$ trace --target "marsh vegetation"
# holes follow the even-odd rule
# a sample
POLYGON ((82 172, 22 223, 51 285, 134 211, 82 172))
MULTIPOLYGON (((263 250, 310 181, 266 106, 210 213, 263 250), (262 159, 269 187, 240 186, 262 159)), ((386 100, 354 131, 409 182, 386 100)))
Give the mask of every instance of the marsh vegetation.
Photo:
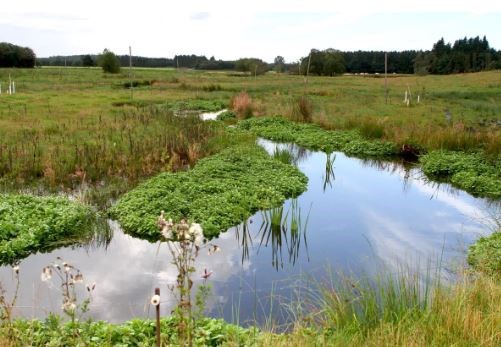
MULTIPOLYGON (((80 270, 94 273, 111 292, 101 296, 101 304, 132 302, 126 313, 89 305, 91 316, 115 322, 73 320, 69 323, 56 316, 37 313, 45 321, 14 319, 0 328, 13 344, 151 345, 155 340, 154 322, 146 320, 126 321, 135 317, 152 318, 143 305, 152 293, 148 284, 142 290, 136 286, 189 273, 197 277, 184 277, 183 295, 201 285, 200 271, 206 280, 213 269, 215 295, 202 298, 203 314, 187 324, 188 311, 162 320, 162 341, 167 344, 190 342, 201 345, 237 344, 278 345, 448 345, 496 345, 499 341, 499 232, 484 238, 471 250, 468 260, 479 272, 440 262, 430 265, 423 275, 422 267, 393 270, 402 260, 389 260, 391 253, 414 253, 425 258, 442 251, 444 261, 465 260, 466 249, 457 250, 458 237, 468 247, 485 229, 474 219, 497 204, 500 197, 501 91, 499 71, 447 76, 391 76, 389 102, 385 104, 381 79, 366 76, 310 77, 305 85, 302 75, 266 74, 250 78, 225 73, 167 69, 134 69, 133 95, 127 73, 103 74, 99 69, 44 68, 31 70, 1 69, 0 81, 10 74, 17 80, 17 95, 0 95, 0 262, 19 265, 26 284, 39 276, 22 272, 63 253, 81 260, 80 270), (173 258, 159 248, 165 241, 157 226, 160 210, 169 218, 199 223, 206 238, 221 244, 221 252, 209 261, 201 254, 188 268, 171 273, 173 258), (113 217, 120 225, 112 236, 102 224, 101 216, 113 217), (199 113, 226 110, 214 121, 201 121, 199 113), (119 269, 121 262, 128 281, 116 277, 109 264, 119 269), (382 270, 373 268, 375 258, 390 264, 382 270), (327 262, 344 271, 319 271, 327 262), (403 104, 404 92, 411 90, 413 102, 403 104), (94 245, 96 234, 105 235, 106 243, 94 245), (213 301, 220 297, 229 299, 223 308, 213 301), (203 316, 222 316, 236 325, 203 316), (158 271, 159 254, 163 255, 163 271, 158 271), (109 265, 98 270, 95 265, 98 260, 109 265), (445 232, 455 236, 446 240, 440 236, 445 232), (34 196, 59 193, 60 197, 34 196), (239 294, 238 304, 228 301, 239 294), (444 273, 456 275, 444 281, 444 273), (448 230, 437 230, 437 222, 448 230)), ((29 294, 21 287, 19 302, 30 308, 29 294)), ((2 301, 15 289, 3 282, 2 301)), ((2 267, 2 281, 11 268, 2 267)))

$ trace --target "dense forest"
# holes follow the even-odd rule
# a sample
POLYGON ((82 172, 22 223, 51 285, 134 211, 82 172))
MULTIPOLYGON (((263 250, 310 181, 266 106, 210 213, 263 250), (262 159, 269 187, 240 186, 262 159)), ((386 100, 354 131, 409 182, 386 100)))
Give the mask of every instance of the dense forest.
MULTIPOLYGON (((446 43, 443 38, 433 45, 430 51, 397 51, 388 52, 388 73, 419 74, 445 74, 471 72, 496 69, 501 69, 501 52, 491 48, 485 36, 481 40, 478 36, 474 38, 467 38, 456 40, 454 44, 446 43)), ((312 74, 323 75, 331 75, 343 73, 383 73, 385 69, 385 51, 366 51, 342 52, 331 49, 321 51, 312 49, 309 55, 301 59, 301 73, 305 74, 307 70, 312 74)), ((296 67, 293 71, 299 71, 296 67)))

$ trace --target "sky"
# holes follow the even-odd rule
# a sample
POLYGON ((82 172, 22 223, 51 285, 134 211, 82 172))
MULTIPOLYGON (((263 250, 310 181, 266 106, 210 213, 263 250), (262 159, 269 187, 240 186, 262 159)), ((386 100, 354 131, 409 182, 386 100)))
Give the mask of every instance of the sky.
POLYGON ((192 54, 214 56, 218 59, 237 59, 241 57, 256 57, 272 62, 277 55, 282 55, 289 62, 297 61, 301 56, 306 56, 311 48, 323 49, 333 48, 345 51, 352 50, 384 50, 431 49, 433 43, 442 37, 450 43, 459 38, 486 35, 492 48, 501 49, 501 0, 421 0, 417 1, 387 0, 330 1, 320 0, 295 0, 213 1, 190 0, 174 1, 162 0, 124 1, 88 0, 83 1, 37 0, 23 0, 9 1, 3 0, 0 9, 0 41, 31 47, 40 58, 53 55, 96 54, 107 48, 118 54, 128 54, 128 47, 132 45, 133 55, 153 57, 172 57, 176 54, 192 54))

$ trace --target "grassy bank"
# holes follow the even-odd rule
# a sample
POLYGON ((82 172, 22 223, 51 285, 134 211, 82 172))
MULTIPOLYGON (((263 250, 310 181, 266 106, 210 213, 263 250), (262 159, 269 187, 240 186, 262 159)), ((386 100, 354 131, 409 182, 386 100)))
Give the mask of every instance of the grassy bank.
MULTIPOLYGON (((198 321, 195 330, 195 346, 232 346, 396 346, 498 346, 501 342, 501 305, 501 284, 492 278, 483 276, 464 277, 455 284, 445 284, 435 281, 426 281, 408 273, 399 275, 380 277, 376 284, 364 280, 338 276, 326 282, 317 283, 314 291, 302 291, 298 302, 291 302, 287 306, 295 319, 288 333, 278 333, 268 329, 244 329, 218 320, 205 318, 198 321)), ((121 324, 111 324, 104 322, 90 322, 62 323, 59 319, 51 318, 45 321, 15 320, 12 325, 3 324, 0 329, 3 345, 26 345, 41 346, 64 345, 111 346, 152 346, 155 341, 155 322, 146 320, 135 320, 121 324)), ((162 322, 162 345, 177 345, 177 322, 172 318, 164 318, 162 322)))
POLYGON ((295 167, 281 162, 272 158, 261 148, 256 145, 245 145, 232 147, 208 158, 200 160, 194 168, 186 172, 170 173, 163 173, 143 183, 123 196, 111 210, 111 216, 119 221, 124 231, 138 237, 155 239, 159 237, 157 222, 160 211, 164 210, 167 217, 177 220, 183 217, 201 223, 206 236, 215 236, 233 226, 239 224, 258 210, 279 206, 287 199, 298 195, 306 189, 307 178, 295 167))
POLYGON ((66 198, 52 197, 38 197, 26 195, 0 195, 0 265, 11 264, 36 252, 46 252, 62 246, 83 241, 92 237, 96 222, 96 215, 90 208, 79 203, 70 201, 66 198))

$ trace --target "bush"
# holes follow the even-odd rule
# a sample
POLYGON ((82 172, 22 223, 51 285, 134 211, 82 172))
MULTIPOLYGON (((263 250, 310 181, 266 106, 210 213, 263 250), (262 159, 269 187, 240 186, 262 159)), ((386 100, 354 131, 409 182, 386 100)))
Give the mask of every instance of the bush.
POLYGON ((119 73, 120 71, 120 62, 117 56, 112 52, 107 49, 105 49, 102 54, 99 58, 99 64, 102 68, 105 73, 119 73))

